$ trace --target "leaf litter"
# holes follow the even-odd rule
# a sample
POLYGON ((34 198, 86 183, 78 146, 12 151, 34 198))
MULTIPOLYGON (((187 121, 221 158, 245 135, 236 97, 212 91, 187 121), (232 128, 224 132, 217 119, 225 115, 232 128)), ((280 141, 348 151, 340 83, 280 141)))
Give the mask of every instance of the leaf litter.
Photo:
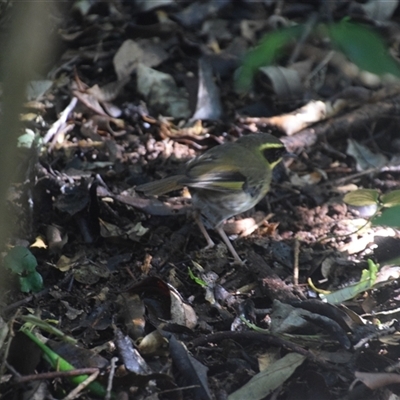
MULTIPOLYGON (((9 207, 15 221, 6 251, 22 247, 36 258, 35 270, 44 280, 35 296, 29 295, 29 284, 21 291, 12 270, 6 270, 2 290, 3 318, 11 328, 2 326, 1 345, 12 339, 8 330, 28 329, 24 315, 37 314, 35 337, 42 342, 44 335, 59 344, 65 334, 75 338, 84 354, 73 348, 63 353, 55 346, 49 346, 73 368, 93 367, 89 359, 101 353, 94 393, 88 385, 81 395, 87 399, 118 395, 130 398, 231 398, 303 398, 337 398, 369 390, 399 393, 391 383, 397 381, 391 367, 397 362, 398 262, 398 232, 369 224, 368 218, 342 201, 344 182, 352 184, 396 212, 399 182, 397 105, 400 91, 393 81, 360 71, 336 49, 324 48, 325 41, 305 36, 296 43, 293 33, 276 37, 285 42, 285 56, 271 66, 261 66, 248 93, 237 93, 234 83, 243 57, 264 33, 272 32, 280 24, 307 23, 312 4, 289 2, 280 10, 277 3, 201 2, 70 2, 59 22, 60 54, 47 73, 29 84, 22 121, 28 136, 20 139, 21 168, 9 192, 9 207), (270 131, 281 137, 289 151, 296 152, 297 158, 285 160, 275 171, 271 192, 252 210, 227 222, 226 227, 246 265, 240 268, 231 265, 229 254, 222 243, 209 250, 192 220, 189 194, 184 190, 159 198, 143 198, 134 189, 137 185, 181 172, 187 162, 207 149, 257 130, 270 131), (257 360, 273 347, 275 359, 261 372, 257 360), (62 334, 47 329, 39 320, 50 321, 62 334)), ((15 335, 0 386, 4 400, 23 394, 26 389, 15 385, 18 371, 25 375, 46 372, 33 347, 25 354, 33 357, 29 364, 18 358, 18 349, 25 345, 28 335, 15 335)), ((42 389, 49 396, 74 389, 68 380, 57 382, 47 379, 42 389)), ((371 7, 348 2, 366 15, 366 23, 374 26, 371 7)), ((354 26, 337 26, 334 31, 336 40, 354 30, 354 26)), ((398 16, 389 9, 378 17, 398 25, 398 16)), ((343 18, 353 14, 350 7, 334 10, 343 18)), ((380 71, 380 65, 361 62, 362 66, 380 71)), ((389 61, 392 73, 397 74, 397 67, 389 61)))

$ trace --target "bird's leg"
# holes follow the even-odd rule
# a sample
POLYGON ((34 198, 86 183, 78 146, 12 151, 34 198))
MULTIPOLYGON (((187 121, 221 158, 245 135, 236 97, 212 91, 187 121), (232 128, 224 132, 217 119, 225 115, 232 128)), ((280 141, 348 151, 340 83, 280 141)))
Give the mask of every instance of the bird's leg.
POLYGON ((207 243, 206 250, 215 246, 215 244, 209 235, 205 227, 203 221, 202 223, 201 217, 199 213, 196 213, 195 218, 196 222, 198 225, 201 232, 205 238, 207 242, 207 243))
MULTIPOLYGON (((214 229, 217 231, 235 260, 235 264, 243 265, 244 263, 240 258, 229 239, 223 229, 221 224, 214 229)), ((196 212, 195 217, 196 222, 198 225, 201 232, 206 239, 207 243, 206 249, 211 248, 215 246, 215 244, 209 235, 207 231, 201 218, 200 213, 196 212)))
POLYGON ((244 263, 240 258, 229 239, 223 229, 222 224, 221 224, 214 229, 219 233, 219 234, 227 247, 233 256, 235 260, 235 264, 243 265, 244 263))

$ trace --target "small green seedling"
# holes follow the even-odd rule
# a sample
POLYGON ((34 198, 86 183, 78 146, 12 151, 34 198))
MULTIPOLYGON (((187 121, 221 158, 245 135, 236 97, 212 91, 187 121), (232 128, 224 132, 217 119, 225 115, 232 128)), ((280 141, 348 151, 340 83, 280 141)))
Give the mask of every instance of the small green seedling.
POLYGON ((325 302, 332 304, 339 304, 351 299, 355 297, 364 291, 372 289, 376 281, 377 275, 379 269, 379 265, 374 263, 371 259, 368 259, 368 269, 363 269, 361 277, 358 283, 349 286, 332 292, 322 291, 315 287, 310 278, 309 277, 308 283, 315 291, 319 293, 321 299, 325 302))
MULTIPOLYGON (((24 333, 41 349, 47 362, 56 370, 61 371, 67 371, 74 370, 75 367, 48 347, 48 346, 43 343, 25 326, 20 329, 24 333)), ((88 390, 95 395, 99 397, 103 398, 107 395, 107 391, 99 382, 95 381, 88 385, 88 390)), ((88 375, 81 375, 77 376, 70 377, 70 381, 74 384, 78 385, 83 383, 88 377, 88 375)), ((110 392, 110 398, 115 400, 115 394, 110 392)))
POLYGON ((35 257, 27 248, 20 246, 14 246, 4 258, 4 266, 19 276, 18 277, 21 291, 26 293, 31 291, 34 292, 39 292, 43 287, 43 280, 41 275, 36 271, 37 261, 35 257))
POLYGON ((382 195, 376 189, 360 189, 349 193, 344 196, 344 202, 352 206, 359 207, 376 205, 377 210, 371 218, 372 224, 376 226, 385 226, 395 228, 400 228, 400 190, 394 190, 382 195))
MULTIPOLYGON (((206 287, 208 286, 206 282, 200 278, 197 277, 191 269, 192 268, 188 267, 188 272, 189 276, 196 284, 201 286, 202 287, 206 287)), ((197 271, 204 271, 200 264, 199 264, 194 261, 192 261, 192 262, 194 266, 197 271)))

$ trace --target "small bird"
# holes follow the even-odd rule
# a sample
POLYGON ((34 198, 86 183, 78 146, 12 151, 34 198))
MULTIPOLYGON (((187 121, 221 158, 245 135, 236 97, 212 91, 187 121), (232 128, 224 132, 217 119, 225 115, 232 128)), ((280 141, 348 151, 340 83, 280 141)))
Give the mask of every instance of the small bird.
POLYGON ((223 224, 226 220, 255 206, 265 195, 269 191, 272 174, 272 170, 281 160, 286 150, 283 144, 280 140, 268 133, 256 133, 241 137, 237 141, 220 145, 210 149, 188 163, 184 174, 172 176, 156 181, 137 186, 136 190, 140 191, 147 195, 161 195, 187 186, 191 194, 193 206, 196 211, 196 221, 207 242, 207 248, 213 247, 214 243, 207 232, 205 226, 215 229, 219 234, 230 251, 237 263, 243 263, 223 229, 223 224))

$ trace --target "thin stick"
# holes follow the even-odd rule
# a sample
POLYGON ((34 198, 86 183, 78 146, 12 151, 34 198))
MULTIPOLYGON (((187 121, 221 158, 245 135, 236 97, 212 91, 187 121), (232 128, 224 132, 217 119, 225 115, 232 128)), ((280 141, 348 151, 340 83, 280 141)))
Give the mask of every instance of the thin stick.
POLYGON ((116 364, 118 360, 118 358, 117 357, 113 357, 111 360, 111 367, 108 379, 107 388, 107 392, 105 398, 105 400, 110 400, 111 398, 111 394, 113 382, 114 374, 115 376, 116 364))
POLYGON ((78 397, 79 393, 85 389, 88 385, 96 380, 100 372, 101 371, 97 370, 98 371, 92 374, 67 395, 63 400, 72 400, 78 397))
POLYGON ((92 374, 98 372, 98 368, 82 368, 80 369, 64 371, 55 371, 37 374, 24 375, 20 375, 15 378, 15 383, 23 383, 31 381, 42 380, 53 379, 61 377, 69 377, 83 375, 92 374))
POLYGON ((62 111, 58 120, 54 122, 48 131, 43 139, 43 143, 48 143, 53 137, 55 135, 65 126, 67 120, 69 115, 75 107, 78 101, 77 97, 73 97, 70 102, 68 106, 62 111))
POLYGON ((296 238, 295 237, 294 246, 294 264, 293 275, 294 285, 296 285, 297 286, 299 282, 299 259, 300 243, 298 239, 296 238))

